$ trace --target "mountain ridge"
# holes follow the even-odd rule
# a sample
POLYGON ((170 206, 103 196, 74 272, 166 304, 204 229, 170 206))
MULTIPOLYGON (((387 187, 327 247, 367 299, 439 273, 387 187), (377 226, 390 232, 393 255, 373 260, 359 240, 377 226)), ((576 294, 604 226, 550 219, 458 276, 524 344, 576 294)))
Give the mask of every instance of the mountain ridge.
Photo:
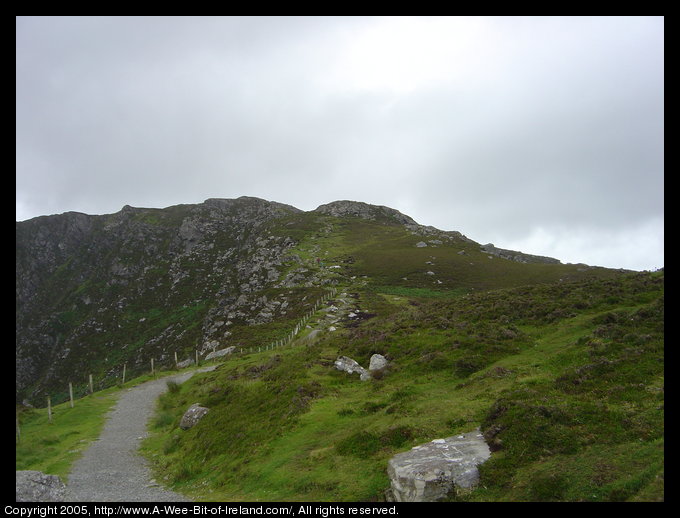
MULTIPOLYGON (((595 275, 613 275, 612 270, 562 265, 557 261, 515 252, 510 262, 456 231, 445 231, 422 225, 393 208, 340 199, 309 211, 251 196, 232 199, 210 198, 199 204, 181 204, 160 209, 125 206, 116 213, 93 216, 74 211, 16 222, 16 372, 17 400, 43 401, 48 391, 63 399, 68 381, 93 371, 99 387, 114 383, 124 362, 131 371, 144 369, 150 358, 168 363, 176 352, 182 359, 193 357, 197 349, 202 356, 226 343, 248 343, 256 338, 274 340, 288 332, 290 323, 304 313, 310 299, 319 296, 325 287, 361 282, 371 287, 390 286, 448 294, 595 275)), ((84 383, 78 382, 77 390, 85 390, 84 383)))

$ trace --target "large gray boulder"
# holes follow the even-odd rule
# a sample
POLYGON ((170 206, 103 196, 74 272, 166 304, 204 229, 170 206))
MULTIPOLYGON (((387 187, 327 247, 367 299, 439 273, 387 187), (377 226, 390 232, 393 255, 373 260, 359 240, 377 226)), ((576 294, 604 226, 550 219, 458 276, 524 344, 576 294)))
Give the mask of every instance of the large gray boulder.
POLYGON ((388 475, 391 481, 390 495, 395 502, 425 502, 442 500, 457 488, 472 488, 480 480, 477 466, 489 458, 491 452, 481 433, 476 431, 443 439, 437 439, 429 443, 415 447, 409 451, 395 455, 388 463, 388 475))
POLYGON ((186 430, 190 429, 194 426, 209 412, 208 408, 200 406, 200 404, 196 403, 191 405, 185 413, 182 418, 179 425, 181 429, 186 430))
POLYGON ((16 471, 16 502, 59 502, 63 501, 66 486, 58 476, 45 474, 39 471, 26 470, 24 471, 16 471))

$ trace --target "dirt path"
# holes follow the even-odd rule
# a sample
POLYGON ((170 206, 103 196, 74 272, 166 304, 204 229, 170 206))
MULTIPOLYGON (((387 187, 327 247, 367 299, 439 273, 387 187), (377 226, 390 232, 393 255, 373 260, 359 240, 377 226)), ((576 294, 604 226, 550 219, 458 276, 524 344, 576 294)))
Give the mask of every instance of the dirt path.
POLYGON ((108 416, 100 437, 89 447, 75 464, 69 476, 64 501, 77 502, 130 502, 189 501, 185 496, 160 487, 153 479, 146 460, 137 452, 141 442, 147 435, 147 422, 152 416, 156 399, 167 390, 167 382, 173 380, 178 383, 184 382, 195 373, 214 369, 214 365, 194 371, 150 381, 128 390, 121 394, 116 405, 108 416))

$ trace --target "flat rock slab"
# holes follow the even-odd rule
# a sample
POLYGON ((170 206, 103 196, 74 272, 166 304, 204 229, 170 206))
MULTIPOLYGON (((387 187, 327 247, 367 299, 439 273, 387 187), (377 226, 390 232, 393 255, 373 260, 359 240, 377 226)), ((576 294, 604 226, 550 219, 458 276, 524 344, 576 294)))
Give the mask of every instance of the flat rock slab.
POLYGON ((479 430, 434 441, 413 448, 409 451, 395 455, 388 463, 388 474, 391 480, 391 490, 394 501, 415 502, 439 501, 449 495, 455 487, 469 488, 475 485, 479 479, 478 465, 490 458, 490 450, 479 430))

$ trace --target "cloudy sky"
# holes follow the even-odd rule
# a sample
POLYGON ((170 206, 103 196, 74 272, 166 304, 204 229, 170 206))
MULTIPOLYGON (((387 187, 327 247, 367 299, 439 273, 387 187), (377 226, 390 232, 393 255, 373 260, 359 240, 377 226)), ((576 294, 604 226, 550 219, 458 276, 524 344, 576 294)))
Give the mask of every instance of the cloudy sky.
POLYGON ((439 17, 270 17, 131 17, 18 17, 16 29, 16 220, 69 211, 102 214, 117 212, 124 206, 159 207, 246 195, 290 204, 306 211, 341 198, 394 207, 422 224, 459 231, 479 242, 575 262, 640 270, 663 267, 664 210, 663 195, 664 18, 658 17, 483 17, 479 18, 439 17))

